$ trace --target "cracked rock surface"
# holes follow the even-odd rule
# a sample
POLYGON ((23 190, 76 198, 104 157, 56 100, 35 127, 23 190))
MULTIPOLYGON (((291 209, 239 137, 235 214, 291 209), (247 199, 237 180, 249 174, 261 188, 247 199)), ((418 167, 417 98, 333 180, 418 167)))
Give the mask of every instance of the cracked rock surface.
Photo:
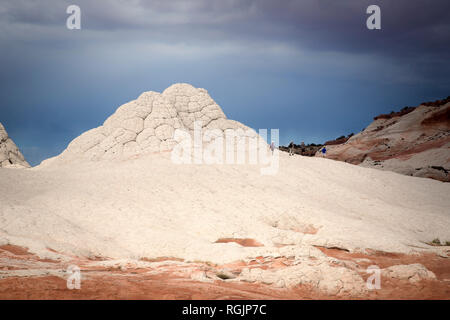
POLYGON ((0 122, 0 167, 28 168, 30 166, 27 162, 22 154, 11 138, 8 135, 5 129, 0 122))
POLYGON ((186 83, 179 83, 171 86, 161 93, 150 91, 142 93, 138 98, 121 106, 99 127, 88 131, 72 141, 67 149, 57 158, 68 161, 81 158, 90 160, 109 159, 121 159, 143 154, 170 151, 177 142, 173 138, 176 129, 182 129, 192 134, 194 129, 194 123, 200 120, 202 129, 220 130, 223 134, 227 129, 236 129, 249 130, 249 128, 239 122, 227 119, 221 108, 209 95, 206 89, 196 88, 186 83))

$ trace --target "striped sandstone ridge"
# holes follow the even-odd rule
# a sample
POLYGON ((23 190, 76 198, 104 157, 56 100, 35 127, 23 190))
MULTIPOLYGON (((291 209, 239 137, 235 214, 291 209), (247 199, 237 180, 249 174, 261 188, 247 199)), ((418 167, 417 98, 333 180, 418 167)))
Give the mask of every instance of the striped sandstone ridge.
POLYGON ((446 182, 450 182, 450 102, 448 98, 437 103, 424 103, 415 108, 408 107, 399 112, 378 116, 365 130, 353 136, 344 143, 336 145, 327 145, 327 157, 333 159, 358 165, 386 170, 417 177, 427 177, 446 182))

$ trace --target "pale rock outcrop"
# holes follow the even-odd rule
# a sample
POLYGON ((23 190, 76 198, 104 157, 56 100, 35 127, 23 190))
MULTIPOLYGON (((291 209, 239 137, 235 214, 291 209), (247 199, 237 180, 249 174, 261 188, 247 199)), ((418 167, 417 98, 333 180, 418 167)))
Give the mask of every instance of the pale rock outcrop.
MULTIPOLYGON (((326 145, 328 158, 368 167, 391 171, 411 176, 426 177, 446 182, 450 182, 450 98, 432 103, 424 103, 416 108, 410 107, 405 108, 401 111, 378 116, 368 127, 361 132, 349 138, 345 143, 333 145, 326 145)), ((319 150, 315 156, 322 156, 319 150)))
POLYGON ((0 122, 0 167, 21 168, 27 168, 31 166, 27 162, 22 154, 19 149, 8 135, 5 129, 0 122))
POLYGON ((313 262, 305 259, 295 266, 283 268, 275 270, 265 270, 260 268, 244 269, 238 279, 242 281, 255 282, 259 282, 276 286, 282 288, 291 288, 300 285, 308 285, 314 289, 332 295, 350 294, 356 296, 361 295, 367 292, 366 284, 364 280, 356 271, 343 267, 330 266, 326 261, 313 262))
POLYGON ((410 283, 414 283, 418 282, 422 280, 436 280, 435 274, 427 269, 426 267, 421 264, 417 264, 403 265, 395 265, 381 270, 381 276, 391 278, 402 280, 406 280, 410 282, 410 283))
POLYGON ((197 88, 185 83, 172 85, 161 93, 151 91, 142 93, 137 99, 121 106, 99 127, 88 131, 72 141, 64 152, 59 156, 43 163, 49 163, 56 160, 69 161, 77 159, 97 160, 102 159, 120 159, 146 153, 164 152, 172 149, 177 142, 174 139, 174 133, 176 129, 182 129, 189 132, 192 137, 195 122, 200 120, 202 129, 218 130, 225 135, 227 130, 243 129, 238 136, 247 137, 256 137, 256 133, 252 130, 239 122, 227 119, 223 111, 209 95, 205 89, 197 88))

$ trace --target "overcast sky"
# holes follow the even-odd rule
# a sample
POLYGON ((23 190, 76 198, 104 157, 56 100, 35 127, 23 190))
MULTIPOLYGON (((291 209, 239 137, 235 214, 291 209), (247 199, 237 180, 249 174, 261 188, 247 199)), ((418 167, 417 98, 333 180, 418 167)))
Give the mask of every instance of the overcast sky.
POLYGON ((371 0, 299 0, 295 1, 253 0, 192 0, 124 1, 1 0, 0 5, 0 120, 29 162, 33 165, 64 150, 69 142, 83 132, 99 125, 122 104, 135 98, 144 91, 162 91, 173 83, 184 82, 207 89, 229 118, 240 121, 253 128, 280 128, 280 144, 286 144, 292 139, 296 142, 320 142, 362 130, 378 114, 450 96, 450 1, 396 0, 381 1, 371 0), (81 7, 81 30, 67 30, 66 25, 66 9, 71 3, 81 7), (366 26, 366 9, 372 3, 381 7, 381 30, 368 30, 366 26))

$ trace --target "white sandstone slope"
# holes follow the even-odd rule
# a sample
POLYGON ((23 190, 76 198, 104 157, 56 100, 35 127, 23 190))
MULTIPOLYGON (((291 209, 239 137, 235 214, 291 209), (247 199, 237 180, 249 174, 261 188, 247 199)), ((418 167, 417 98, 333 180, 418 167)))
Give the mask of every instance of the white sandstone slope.
POLYGON ((27 168, 31 166, 27 162, 18 148, 12 140, 8 135, 5 129, 0 122, 0 167, 21 168, 27 168))
POLYGON ((279 172, 271 176, 261 175, 259 166, 250 164, 174 164, 169 152, 161 152, 171 145, 170 134, 178 125, 192 130, 193 120, 201 118, 210 126, 224 129, 243 125, 226 119, 220 108, 206 95, 206 91, 186 85, 175 85, 161 93, 144 93, 137 100, 123 106, 100 127, 89 131, 73 141, 61 155, 38 167, 27 170, 0 170, 0 245, 9 243, 25 247, 42 257, 55 258, 56 253, 86 257, 97 256, 114 259, 130 259, 174 257, 192 261, 210 261, 218 264, 259 257, 292 257, 298 262, 293 268, 274 273, 259 271, 243 272, 240 279, 248 281, 263 280, 283 287, 302 283, 318 283, 332 292, 343 289, 358 292, 365 291, 363 278, 349 269, 330 267, 331 259, 314 246, 337 247, 352 251, 377 250, 393 252, 437 251, 444 256, 446 247, 433 247, 426 244, 436 238, 450 242, 450 184, 361 167, 327 159, 297 156, 292 157, 280 152, 279 172), (259 247, 245 247, 235 243, 215 243, 222 238, 252 239, 263 245, 259 247), (139 156, 127 158, 128 150, 132 150, 139 156))
POLYGON ((96 255, 117 258, 128 258, 170 256, 186 259, 220 262, 233 261, 249 256, 257 256, 304 249, 312 245, 346 248, 351 251, 368 248, 393 252, 410 252, 421 249, 440 249, 424 244, 436 238, 450 241, 450 184, 356 166, 326 159, 281 155, 279 173, 273 176, 262 176, 256 165, 179 165, 171 163, 169 154, 151 154, 126 161, 103 161, 74 163, 69 166, 58 166, 20 171, 0 170, 0 239, 28 247, 41 254, 46 247, 83 256, 96 255), (221 238, 250 238, 262 243, 264 247, 249 248, 230 243, 214 243, 221 238), (318 233, 308 232, 315 228, 318 233))

